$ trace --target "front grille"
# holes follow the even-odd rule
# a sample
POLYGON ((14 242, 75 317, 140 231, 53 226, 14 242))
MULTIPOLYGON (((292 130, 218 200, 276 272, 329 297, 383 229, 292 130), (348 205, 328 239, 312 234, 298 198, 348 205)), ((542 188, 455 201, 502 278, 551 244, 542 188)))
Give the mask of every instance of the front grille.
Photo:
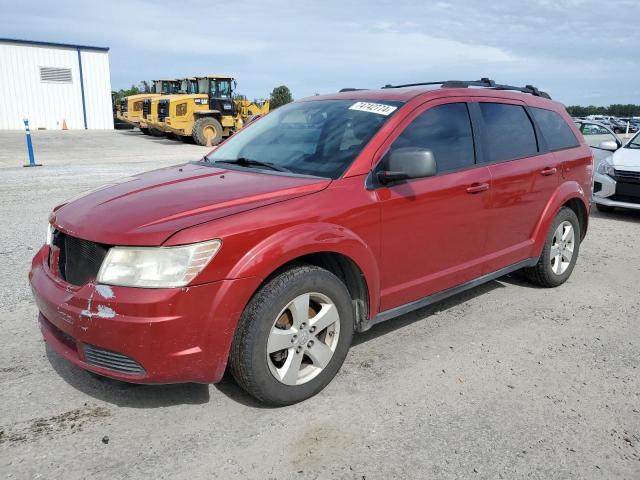
POLYGON ((141 365, 134 360, 124 355, 99 348, 85 343, 84 348, 85 359, 86 363, 107 369, 130 375, 141 375, 145 373, 145 371, 141 365))
POLYGON ((631 183, 636 183, 640 184, 640 171, 637 172, 633 171, 628 171, 615 169, 615 176, 616 180, 631 183))
POLYGON ((168 116, 169 110, 169 100, 159 100, 158 103, 157 110, 158 120, 160 121, 164 121, 165 117, 168 116))
MULTIPOLYGON (((108 251, 109 246, 77 238, 55 230, 52 244, 59 249, 59 254, 57 258, 57 265, 60 277, 69 283, 79 286, 83 285, 96 278, 97 274, 108 251)), ((56 258, 50 254, 49 263, 50 269, 53 265, 51 263, 56 261, 56 258)))
POLYGON ((121 99, 120 102, 120 109, 121 113, 124 113, 128 111, 128 104, 126 99, 121 99))
POLYGON ((143 118, 147 119, 147 117, 151 112, 151 99, 146 99, 143 101, 142 112, 143 118))
POLYGON ((640 196, 636 196, 624 195, 616 194, 606 198, 609 200, 619 202, 636 204, 640 204, 640 196))
POLYGON ((616 183, 615 195, 608 198, 615 201, 637 204, 640 203, 640 181, 630 180, 623 180, 617 175, 620 171, 616 171, 617 182, 616 183))

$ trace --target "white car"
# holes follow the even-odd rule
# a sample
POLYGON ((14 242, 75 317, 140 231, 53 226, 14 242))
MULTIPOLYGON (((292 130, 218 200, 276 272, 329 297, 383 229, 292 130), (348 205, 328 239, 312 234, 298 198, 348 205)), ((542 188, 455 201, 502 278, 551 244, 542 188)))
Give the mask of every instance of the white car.
POLYGON ((610 212, 616 207, 640 210, 640 132, 634 135, 626 144, 619 148, 613 139, 600 141, 599 146, 603 151, 612 150, 612 153, 606 156, 599 161, 596 159, 593 190, 593 201, 599 211, 610 212))

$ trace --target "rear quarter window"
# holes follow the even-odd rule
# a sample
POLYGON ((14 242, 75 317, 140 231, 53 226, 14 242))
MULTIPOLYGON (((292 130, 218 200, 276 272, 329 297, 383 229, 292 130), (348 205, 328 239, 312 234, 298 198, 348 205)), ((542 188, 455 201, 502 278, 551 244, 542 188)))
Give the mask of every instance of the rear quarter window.
POLYGON ((501 162, 536 155, 538 151, 537 141, 533 125, 525 109, 518 105, 483 102, 479 104, 485 129, 488 149, 488 162, 501 162))
POLYGON ((577 147, 579 143, 573 132, 561 115, 554 111, 533 107, 529 108, 546 142, 549 149, 553 151, 558 150, 577 147))

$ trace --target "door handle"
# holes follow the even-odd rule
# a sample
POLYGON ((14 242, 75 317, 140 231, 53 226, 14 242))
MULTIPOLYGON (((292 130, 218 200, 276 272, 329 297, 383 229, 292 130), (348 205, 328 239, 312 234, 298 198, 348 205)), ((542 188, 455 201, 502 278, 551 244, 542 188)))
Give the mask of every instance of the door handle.
POLYGON ((467 193, 474 194, 483 192, 488 190, 489 188, 489 184, 487 183, 474 183, 466 189, 467 193))
POLYGON ((557 168, 553 167, 546 167, 539 173, 544 176, 548 176, 553 175, 557 173, 557 168))

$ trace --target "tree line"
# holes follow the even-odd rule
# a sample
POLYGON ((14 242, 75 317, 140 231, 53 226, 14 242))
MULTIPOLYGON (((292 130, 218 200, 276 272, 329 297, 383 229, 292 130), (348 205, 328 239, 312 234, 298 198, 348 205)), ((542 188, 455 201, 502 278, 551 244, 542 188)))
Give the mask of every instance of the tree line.
POLYGON ((606 115, 620 117, 631 117, 640 116, 640 105, 630 104, 613 104, 606 107, 604 106, 596 106, 592 105, 588 106, 568 106, 567 110, 570 115, 576 117, 584 117, 590 115, 606 115))

